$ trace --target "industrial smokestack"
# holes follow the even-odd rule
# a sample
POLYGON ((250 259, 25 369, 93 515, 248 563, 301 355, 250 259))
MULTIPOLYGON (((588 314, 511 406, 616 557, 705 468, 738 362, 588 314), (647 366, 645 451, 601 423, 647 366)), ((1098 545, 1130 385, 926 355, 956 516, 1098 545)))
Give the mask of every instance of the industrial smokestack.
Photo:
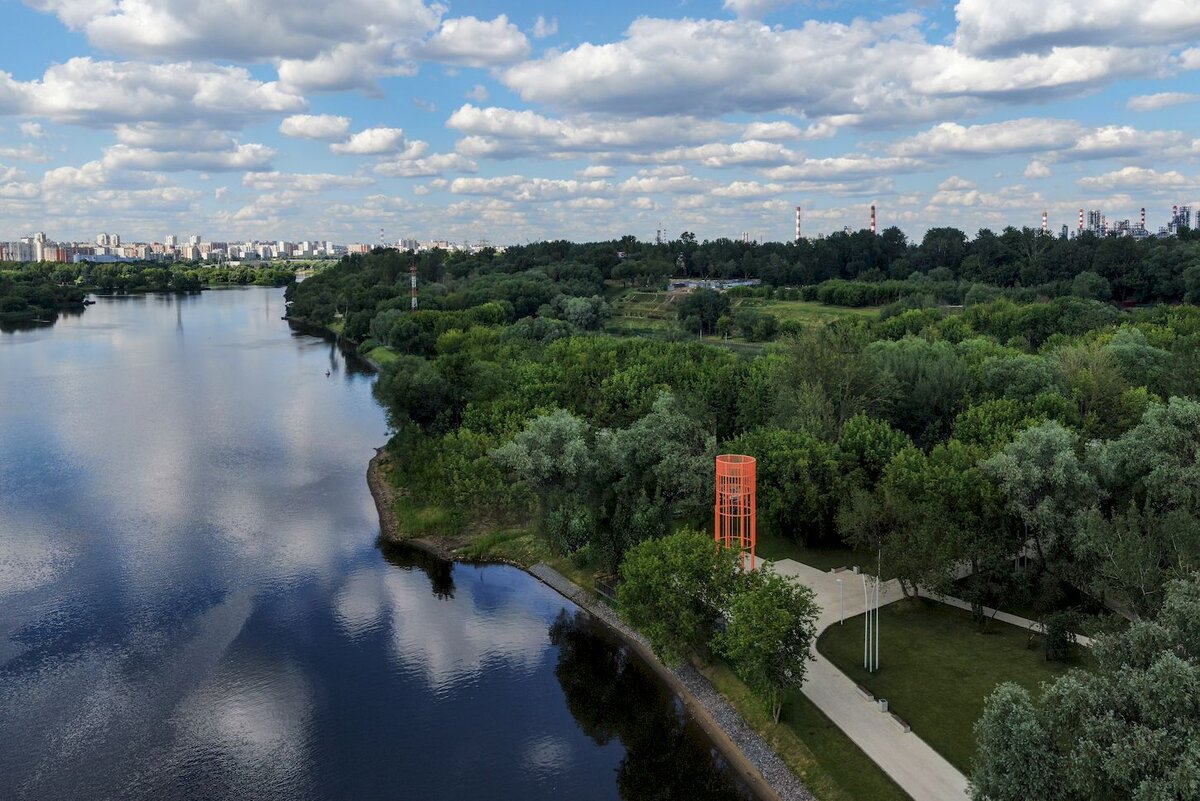
POLYGON ((411 311, 418 311, 418 286, 417 263, 415 258, 410 269, 411 299, 411 311))
POLYGON ((1042 220, 1042 224, 1041 229, 1043 234, 1048 233, 1048 212, 1043 210, 1042 220))
POLYGON ((1081 234, 1084 229, 1084 209, 1081 208, 1079 211, 1079 231, 1081 234))
POLYGON ((802 222, 802 206, 795 206, 795 240, 799 241, 802 236, 801 230, 802 222))
POLYGON ((870 231, 872 235, 876 234, 877 230, 876 219, 876 207, 873 203, 870 207, 870 231))
POLYGON ((1144 207, 1141 208, 1140 226, 1142 231, 1146 231, 1146 211, 1144 207))

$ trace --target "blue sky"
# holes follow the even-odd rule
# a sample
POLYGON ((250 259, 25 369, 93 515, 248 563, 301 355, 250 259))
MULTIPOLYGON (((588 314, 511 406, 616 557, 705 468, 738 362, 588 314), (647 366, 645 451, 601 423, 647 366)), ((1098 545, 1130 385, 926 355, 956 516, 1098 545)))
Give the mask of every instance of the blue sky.
POLYGON ((884 3, 711 0, 704 2, 423 2, 419 0, 205 0, 0 0, 0 28, 7 33, 0 59, 0 240, 44 231, 54 239, 90 239, 103 230, 145 242, 198 233, 208 240, 285 238, 375 242, 379 236, 514 243, 543 238, 651 237, 661 223, 672 235, 791 238, 794 205, 804 206, 806 235, 864 226, 873 202, 882 226, 897 224, 914 237, 936 225, 998 229, 1007 225, 1074 224, 1080 207, 1103 209, 1111 221, 1134 216, 1145 205, 1151 228, 1163 225, 1174 203, 1200 203, 1200 3, 1128 0, 884 3))

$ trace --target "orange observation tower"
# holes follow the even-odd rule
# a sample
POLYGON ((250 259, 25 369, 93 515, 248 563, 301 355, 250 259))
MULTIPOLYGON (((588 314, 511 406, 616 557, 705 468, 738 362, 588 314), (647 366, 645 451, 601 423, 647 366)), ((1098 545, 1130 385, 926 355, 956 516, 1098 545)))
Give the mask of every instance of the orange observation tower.
POLYGON ((742 455, 718 455, 716 462, 715 539, 723 548, 738 549, 742 570, 753 570, 755 565, 756 527, 756 461, 753 457, 742 455))

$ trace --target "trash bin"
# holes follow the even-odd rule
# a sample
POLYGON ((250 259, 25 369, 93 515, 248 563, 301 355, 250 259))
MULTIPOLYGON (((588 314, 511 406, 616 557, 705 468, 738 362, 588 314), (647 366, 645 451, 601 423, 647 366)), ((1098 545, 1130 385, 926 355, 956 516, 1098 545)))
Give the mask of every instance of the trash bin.
POLYGON ((881 713, 888 713, 888 701, 885 699, 879 699, 878 702, 879 708, 881 713))

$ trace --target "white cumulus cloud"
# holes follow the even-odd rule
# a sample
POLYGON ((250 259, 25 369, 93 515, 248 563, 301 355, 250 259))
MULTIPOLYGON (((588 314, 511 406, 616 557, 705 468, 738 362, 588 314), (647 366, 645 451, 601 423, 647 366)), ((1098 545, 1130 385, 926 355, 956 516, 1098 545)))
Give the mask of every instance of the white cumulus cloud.
POLYGON ((532 32, 532 36, 537 39, 547 38, 554 35, 558 32, 558 22, 556 18, 548 20, 543 15, 539 15, 536 20, 532 32))
POLYGON ((319 140, 334 140, 342 138, 348 133, 351 121, 348 117, 325 114, 319 115, 292 115, 284 119, 279 126, 279 132, 289 137, 319 140))
POLYGON ((426 41, 420 48, 420 55, 424 58, 445 63, 477 67, 487 67, 514 63, 528 56, 531 49, 528 38, 502 13, 492 21, 481 20, 472 16, 445 20, 436 34, 426 41))
POLYGON ((1096 176, 1081 178, 1078 182, 1081 188, 1095 191, 1172 189, 1197 186, 1199 182, 1194 178, 1188 178, 1176 171, 1161 172, 1151 168, 1128 166, 1118 170, 1096 176))
POLYGON ((41 79, 26 82, 14 81, 10 75, 0 71, 0 111, 47 118, 53 121, 101 127, 123 122, 203 122, 214 127, 238 127, 255 119, 302 110, 306 105, 305 98, 281 88, 277 83, 255 80, 246 69, 185 62, 164 64, 100 61, 80 56, 48 68, 41 79))
POLYGON ((1155 111, 1174 106, 1200 101, 1200 94, 1181 92, 1162 92, 1152 94, 1135 96, 1128 101, 1127 105, 1131 110, 1141 112, 1155 111))
POLYGON ((955 12, 958 23, 956 42, 967 51, 985 54, 1005 54, 1084 45, 1112 46, 1153 45, 1189 42, 1200 38, 1200 8, 1196 4, 1174 0, 1142 0, 1138 2, 1123 0, 1059 0, 1051 5, 1033 0, 959 0, 955 12))
POLYGON ((1049 177, 1051 175, 1051 171, 1047 164, 1042 161, 1036 159, 1029 162, 1024 171, 1024 177, 1031 179, 1037 179, 1049 177))
POLYGON ((408 144, 404 136, 403 130, 398 128, 378 127, 363 130, 354 134, 345 142, 332 144, 330 148, 333 153, 341 155, 381 155, 394 153, 403 150, 408 144))

